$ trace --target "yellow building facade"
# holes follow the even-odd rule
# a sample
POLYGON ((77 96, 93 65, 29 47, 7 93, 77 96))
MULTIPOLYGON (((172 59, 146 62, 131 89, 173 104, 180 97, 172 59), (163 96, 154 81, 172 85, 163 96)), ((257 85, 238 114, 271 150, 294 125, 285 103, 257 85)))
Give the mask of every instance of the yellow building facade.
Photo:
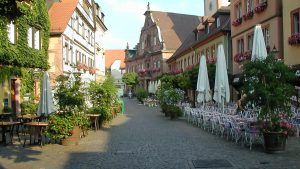
POLYGON ((289 1, 287 4, 287 2, 282 4, 283 25, 283 38, 284 58, 284 62, 288 65, 293 65, 300 64, 300 59, 299 55, 300 51, 300 41, 298 40, 297 40, 300 34, 300 27, 299 23, 300 13, 300 1, 289 1))

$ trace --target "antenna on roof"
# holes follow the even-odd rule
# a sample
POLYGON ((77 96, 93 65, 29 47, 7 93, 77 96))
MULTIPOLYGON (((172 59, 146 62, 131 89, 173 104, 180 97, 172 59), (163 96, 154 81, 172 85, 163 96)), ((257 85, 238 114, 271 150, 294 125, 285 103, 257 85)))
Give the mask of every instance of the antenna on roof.
POLYGON ((150 3, 148 1, 147 7, 147 11, 150 11, 150 3))

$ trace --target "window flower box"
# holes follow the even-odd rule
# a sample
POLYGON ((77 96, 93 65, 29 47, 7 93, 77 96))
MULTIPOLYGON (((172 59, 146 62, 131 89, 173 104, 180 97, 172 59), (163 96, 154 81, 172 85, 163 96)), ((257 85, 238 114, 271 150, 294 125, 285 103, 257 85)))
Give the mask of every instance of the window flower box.
POLYGON ((177 69, 173 71, 173 74, 176 75, 182 73, 184 71, 181 69, 177 69))
POLYGON ((299 45, 300 43, 300 33, 296 33, 292 35, 288 38, 288 41, 289 45, 299 45))
POLYGON ((92 67, 89 68, 89 73, 92 75, 96 74, 96 69, 92 67))
POLYGON ((237 53, 234 57, 234 61, 238 63, 240 63, 246 60, 250 60, 252 55, 252 51, 246 51, 248 52, 241 53, 237 53))
POLYGON ((237 26, 241 24, 242 22, 242 18, 238 18, 232 22, 233 27, 234 26, 237 26))
POLYGON ((254 10, 256 14, 257 13, 260 13, 264 11, 267 7, 267 1, 265 2, 261 2, 263 3, 258 4, 258 6, 256 6, 254 10))
POLYGON ((247 13, 243 15, 243 18, 245 21, 252 18, 254 14, 254 12, 252 11, 251 11, 247 12, 247 13))

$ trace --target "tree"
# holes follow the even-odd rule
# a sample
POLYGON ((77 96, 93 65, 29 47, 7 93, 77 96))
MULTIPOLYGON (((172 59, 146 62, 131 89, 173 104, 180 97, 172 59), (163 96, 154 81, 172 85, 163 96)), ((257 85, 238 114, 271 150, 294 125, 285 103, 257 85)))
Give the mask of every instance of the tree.
POLYGON ((135 72, 131 72, 129 73, 125 73, 122 78, 122 81, 130 88, 136 86, 138 82, 138 76, 135 72))

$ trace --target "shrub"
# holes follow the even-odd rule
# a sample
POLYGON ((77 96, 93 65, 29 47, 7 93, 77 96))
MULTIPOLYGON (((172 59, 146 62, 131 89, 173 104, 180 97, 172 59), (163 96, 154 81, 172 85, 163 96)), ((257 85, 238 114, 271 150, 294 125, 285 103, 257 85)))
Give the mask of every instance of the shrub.
POLYGON ((139 102, 143 103, 143 99, 144 99, 148 97, 148 93, 144 88, 140 87, 138 87, 135 92, 137 98, 139 102))
POLYGON ((20 106, 21 106, 21 113, 24 114, 32 114, 36 113, 38 106, 38 104, 37 104, 32 100, 28 101, 26 101, 22 102, 20 106))

